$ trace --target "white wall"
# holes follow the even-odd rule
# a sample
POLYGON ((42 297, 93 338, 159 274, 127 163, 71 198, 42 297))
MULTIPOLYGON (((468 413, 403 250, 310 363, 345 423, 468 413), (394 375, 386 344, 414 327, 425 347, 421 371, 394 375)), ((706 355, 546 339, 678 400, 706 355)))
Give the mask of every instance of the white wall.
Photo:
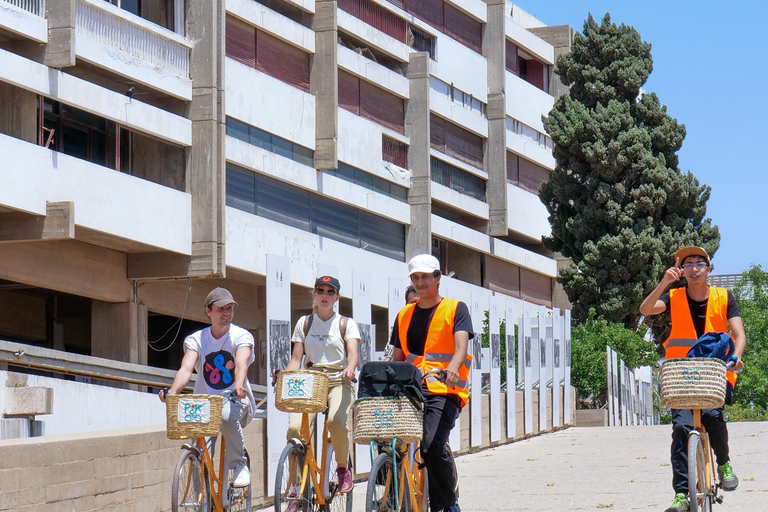
POLYGON ((427 32, 437 32, 437 61, 429 60, 430 73, 448 84, 453 82, 455 87, 466 93, 470 94, 487 104, 488 89, 487 84, 487 59, 469 48, 446 35, 429 27, 427 32))
POLYGON ((349 297, 351 287, 343 283, 352 283, 352 268, 372 273, 378 277, 371 282, 371 303, 386 308, 388 303, 388 277, 402 278, 407 282, 407 264, 402 262, 282 224, 228 207, 226 224, 227 228, 227 265, 262 275, 266 274, 266 254, 272 254, 289 258, 291 262, 291 282, 308 287, 312 286, 317 275, 317 264, 325 264, 335 266, 338 270, 338 277, 342 284, 342 296, 349 297))
POLYGON ((541 117, 548 114, 554 105, 554 97, 513 74, 507 71, 506 73, 506 111, 508 115, 541 132, 546 134, 541 117))
POLYGON ((104 167, 7 136, 0 134, 0 168, 7 174, 0 189, 0 204, 13 208, 43 215, 46 211, 46 201, 73 201, 76 225, 183 254, 191 254, 191 198, 188 194, 104 167), (11 170, 25 179, 12 179, 9 175, 11 170))
POLYGON ((278 79, 272 77, 231 59, 227 58, 225 62, 226 76, 226 114, 246 123, 311 149, 315 149, 315 97, 278 79))
POLYGON ((542 236, 547 236, 551 234, 551 228, 548 221, 548 214, 545 207, 537 195, 533 194, 508 183, 507 189, 508 224, 509 229, 539 241, 542 236))
POLYGON ((409 82, 406 77, 363 56, 344 46, 338 45, 338 63, 339 67, 372 83, 402 98, 409 98, 409 82))
MULTIPOLYGON (((27 385, 31 387, 53 387, 53 413, 49 415, 39 415, 34 418, 44 422, 44 435, 70 434, 165 424, 165 406, 155 394, 128 390, 32 375, 27 375, 27 385)), ((5 410, 5 384, 9 372, 0 370, 0 412, 5 410)))
POLYGON ((27 38, 32 39, 40 43, 47 43, 47 23, 45 19, 13 5, 3 2, 0 8, 0 27, 27 38))

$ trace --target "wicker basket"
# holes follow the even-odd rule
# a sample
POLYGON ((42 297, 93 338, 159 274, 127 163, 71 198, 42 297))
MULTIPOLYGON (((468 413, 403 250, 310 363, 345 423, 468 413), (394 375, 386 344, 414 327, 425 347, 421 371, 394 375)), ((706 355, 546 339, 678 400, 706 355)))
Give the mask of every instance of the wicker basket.
POLYGON ((423 412, 415 408, 406 397, 390 398, 376 398, 363 398, 356 400, 354 408, 354 427, 353 438, 355 443, 366 444, 373 440, 383 441, 385 442, 395 438, 407 443, 420 442, 423 436, 423 412))
POLYGON ((669 408, 676 409, 703 409, 718 408, 723 406, 725 400, 726 380, 726 368, 724 363, 718 359, 708 358, 675 358, 666 360, 662 366, 660 390, 662 404, 669 408))
POLYGON ((296 370, 294 371, 284 371, 279 374, 276 384, 276 391, 275 404, 277 409, 285 412, 316 413, 325 411, 327 407, 328 393, 328 376, 321 372, 305 370, 296 370))
POLYGON ((222 417, 222 407, 223 397, 219 395, 193 394, 181 395, 166 395, 167 436, 170 439, 185 439, 219 435, 222 417))

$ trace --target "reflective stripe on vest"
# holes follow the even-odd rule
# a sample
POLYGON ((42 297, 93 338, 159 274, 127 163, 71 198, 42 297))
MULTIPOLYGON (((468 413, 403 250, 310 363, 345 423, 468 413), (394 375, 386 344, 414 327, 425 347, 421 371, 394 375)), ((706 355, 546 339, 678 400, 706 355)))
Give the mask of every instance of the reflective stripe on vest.
MULTIPOLYGON (((697 341, 696 331, 691 314, 688 302, 686 288, 670 289, 670 302, 669 306, 672 326, 669 337, 663 344, 666 350, 665 358, 685 358, 689 350, 697 341)), ((727 316, 728 294, 726 288, 709 287, 709 296, 707 302, 704 332, 728 332, 727 316)), ((736 373, 728 370, 727 377, 729 382, 734 386, 736 381, 736 373)))
MULTIPOLYGON (((453 330, 455 314, 459 301, 443 298, 436 308, 431 319, 424 348, 425 356, 419 356, 408 351, 407 335, 416 303, 407 305, 398 313, 398 331, 401 347, 406 357, 406 361, 413 363, 425 373, 433 369, 446 369, 453 356, 455 347, 455 342, 453 330)), ((433 377, 427 377, 426 382, 427 389, 431 392, 438 394, 456 394, 460 399, 463 407, 469 397, 468 382, 472 359, 472 355, 467 355, 464 364, 459 367, 459 379, 455 387, 450 388, 433 377)))

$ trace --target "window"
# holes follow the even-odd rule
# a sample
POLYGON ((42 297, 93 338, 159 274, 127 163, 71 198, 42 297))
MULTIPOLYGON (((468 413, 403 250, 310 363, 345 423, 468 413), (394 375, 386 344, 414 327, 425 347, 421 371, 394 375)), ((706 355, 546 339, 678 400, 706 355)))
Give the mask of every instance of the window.
POLYGON ((399 133, 404 133, 405 106, 403 99, 349 73, 338 70, 339 106, 355 114, 372 120, 399 133))
POLYGON ((48 98, 39 97, 38 106, 42 102, 43 109, 39 110, 38 137, 39 144, 59 152, 119 171, 130 172, 130 132, 113 122, 48 98))
POLYGON ((435 149, 469 164, 480 169, 483 169, 483 139, 479 136, 472 133, 444 119, 432 114, 430 121, 430 138, 431 146, 435 149))
POLYGON ((226 117, 226 135, 277 154, 301 164, 312 167, 314 166, 314 151, 255 127, 249 125, 231 117, 226 117))
POLYGON ((344 180, 404 202, 407 201, 407 189, 380 177, 339 161, 338 164, 338 169, 323 170, 322 172, 339 178, 344 180))
POLYGON ((422 20, 478 53, 482 53, 482 36, 483 24, 442 0, 403 0, 403 9, 407 12, 422 20))
POLYGON ((433 181, 465 195, 469 196, 481 201, 486 202, 486 181, 481 178, 433 157, 430 160, 431 170, 430 174, 433 181))
POLYGON ((550 149, 552 148, 552 139, 547 135, 515 119, 508 116, 506 123, 507 130, 513 133, 520 135, 529 139, 533 142, 543 147, 550 149))
POLYGON ((403 262, 405 255, 405 226, 396 222, 288 184, 241 168, 227 163, 226 190, 226 205, 287 225, 398 260, 403 262))
POLYGON ((550 175, 550 171, 524 158, 520 158, 517 154, 507 151, 507 181, 512 184, 534 194, 538 194, 541 183, 549 179, 550 175))
POLYGON ((392 12, 370 0, 337 0, 338 8, 343 10, 401 42, 405 43, 407 39, 407 24, 405 20, 399 17, 392 12))
POLYGON ((435 60, 436 56, 436 38, 433 36, 413 25, 409 25, 410 39, 410 46, 415 50, 421 52, 427 52, 432 60, 435 60))
POLYGON ((526 81, 545 92, 549 93, 549 74, 552 66, 545 64, 526 52, 510 41, 506 39, 506 69, 526 81))
POLYGON ((429 81, 431 89, 449 98, 452 102, 457 103, 468 109, 473 111, 485 117, 487 109, 486 104, 482 102, 471 94, 465 92, 457 88, 453 84, 449 84, 431 75, 429 81))
POLYGON ((404 143, 389 137, 383 136, 382 141, 382 156, 383 160, 394 164, 405 169, 408 169, 408 162, 407 158, 408 154, 408 146, 404 143))
POLYGON ((226 56, 272 76, 304 91, 309 92, 309 79, 310 75, 309 54, 303 50, 284 41, 233 18, 228 16, 226 24, 225 45, 226 56))

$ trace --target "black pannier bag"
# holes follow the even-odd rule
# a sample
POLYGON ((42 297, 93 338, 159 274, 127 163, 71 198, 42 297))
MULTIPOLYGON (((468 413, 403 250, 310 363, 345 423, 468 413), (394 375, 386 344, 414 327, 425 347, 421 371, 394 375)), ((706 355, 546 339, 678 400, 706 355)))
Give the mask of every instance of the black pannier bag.
POLYGON ((422 373, 420 369, 411 363, 403 361, 372 361, 364 364, 359 376, 358 398, 399 397, 406 397, 417 409, 421 410, 424 399, 421 389, 421 381, 422 373))

